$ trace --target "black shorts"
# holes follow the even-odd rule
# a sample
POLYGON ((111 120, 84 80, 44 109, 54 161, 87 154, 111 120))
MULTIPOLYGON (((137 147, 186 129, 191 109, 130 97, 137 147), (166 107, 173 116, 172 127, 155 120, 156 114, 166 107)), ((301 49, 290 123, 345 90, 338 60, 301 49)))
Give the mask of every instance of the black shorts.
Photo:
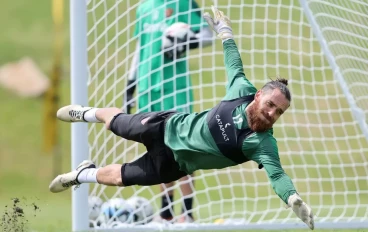
POLYGON ((172 151, 164 143, 164 131, 166 122, 168 118, 178 112, 174 111, 163 111, 159 112, 152 112, 136 114, 128 114, 122 113, 115 116, 110 123, 110 129, 113 133, 126 139, 138 142, 144 144, 148 150, 143 156, 132 162, 123 164, 121 170, 122 180, 124 186, 139 185, 145 186, 171 182, 179 179, 188 174, 180 170, 178 163, 175 160, 172 151))

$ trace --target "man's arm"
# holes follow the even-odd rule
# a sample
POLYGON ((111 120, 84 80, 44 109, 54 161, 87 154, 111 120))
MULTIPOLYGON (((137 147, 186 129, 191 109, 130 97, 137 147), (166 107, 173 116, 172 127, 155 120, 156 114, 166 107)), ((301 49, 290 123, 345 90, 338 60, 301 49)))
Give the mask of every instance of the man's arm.
MULTIPOLYGON (((258 164, 262 164, 265 169, 270 180, 273 188, 276 193, 295 213, 302 221, 308 225, 310 229, 314 230, 314 223, 313 214, 310 207, 304 202, 297 193, 291 179, 287 176, 282 168, 280 163, 276 141, 273 137, 269 139, 260 141, 252 144, 258 145, 256 150, 253 149, 250 153, 254 155, 249 159, 256 161, 258 164)), ((236 77, 239 73, 243 73, 240 55, 233 40, 233 36, 229 18, 216 8, 217 7, 212 6, 212 10, 214 15, 214 19, 207 12, 204 14, 204 18, 210 26, 218 35, 218 37, 222 39, 225 51, 225 57, 234 57, 225 62, 229 62, 229 67, 236 70, 233 75, 229 75, 229 78, 234 75, 236 77), (234 51, 234 55, 230 54, 234 51)), ((243 145, 243 150, 244 154, 250 154, 246 150, 251 148, 252 143, 248 144, 243 145)), ((234 77, 231 78, 232 82, 234 82, 234 77)))
POLYGON ((250 93, 256 91, 255 87, 247 80, 243 69, 243 65, 240 54, 233 38, 233 34, 231 26, 231 22, 229 18, 223 14, 223 12, 212 6, 212 10, 214 15, 213 19, 207 12, 203 15, 208 24, 218 35, 218 37, 222 40, 224 48, 224 57, 228 80, 227 91, 233 86, 236 79, 240 77, 243 81, 247 81, 243 84, 250 85, 251 89, 250 93))
POLYGON ((246 78, 245 73, 244 75, 243 65, 240 54, 236 45, 235 41, 232 39, 227 39, 227 40, 223 42, 224 52, 224 61, 227 74, 228 81, 227 90, 231 88, 232 84, 233 85, 236 78, 246 78))
POLYGON ((278 149, 275 138, 270 139, 272 140, 263 140, 259 146, 253 158, 252 159, 258 163, 263 165, 268 177, 275 192, 294 212, 303 222, 307 224, 310 229, 314 230, 314 217, 311 209, 301 198, 297 192, 290 178, 284 171, 281 165, 278 153, 278 149))
POLYGON ((314 228, 314 216, 311 209, 302 199, 297 192, 290 178, 284 171, 281 166, 279 159, 274 158, 274 159, 268 157, 261 159, 261 161, 265 169, 275 193, 285 202, 304 223, 306 223, 309 228, 313 230, 314 228))
POLYGON ((275 193, 287 204, 288 204, 288 199, 292 194, 297 193, 297 192, 290 178, 284 171, 281 166, 280 160, 279 160, 278 156, 274 156, 273 154, 268 154, 265 152, 260 151, 262 155, 259 156, 260 162, 263 166, 266 172, 273 189, 274 189, 275 193))

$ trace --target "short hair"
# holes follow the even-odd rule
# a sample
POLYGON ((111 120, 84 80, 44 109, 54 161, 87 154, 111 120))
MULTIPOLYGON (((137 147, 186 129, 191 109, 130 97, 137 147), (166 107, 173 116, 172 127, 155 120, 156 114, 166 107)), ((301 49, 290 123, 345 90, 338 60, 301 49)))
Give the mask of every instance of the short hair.
POLYGON ((284 95, 290 103, 291 99, 291 94, 287 86, 288 84, 288 80, 283 78, 276 78, 276 80, 272 80, 264 85, 262 88, 263 91, 267 91, 276 89, 276 88, 280 90, 284 95))

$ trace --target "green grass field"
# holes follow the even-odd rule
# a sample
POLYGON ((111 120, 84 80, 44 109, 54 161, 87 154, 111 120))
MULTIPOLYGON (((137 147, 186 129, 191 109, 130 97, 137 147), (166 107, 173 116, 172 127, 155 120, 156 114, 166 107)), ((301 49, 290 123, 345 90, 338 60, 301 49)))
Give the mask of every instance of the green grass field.
MULTIPOLYGON (((276 134, 287 132, 290 143, 281 137, 280 151, 285 150, 296 153, 303 149, 303 157, 288 158, 286 153, 282 157, 282 163, 301 165, 305 162, 309 164, 300 174, 291 169, 285 169, 291 175, 303 183, 296 186, 302 192, 308 184, 314 184, 312 189, 321 195, 308 196, 314 205, 331 204, 368 204, 367 189, 368 183, 362 178, 368 176, 364 157, 361 153, 367 149, 367 143, 361 135, 353 136, 359 131, 356 124, 344 124, 343 121, 353 121, 347 104, 332 77, 321 76, 321 70, 300 70, 296 68, 290 74, 287 67, 263 69, 262 65, 264 61, 270 64, 283 60, 285 65, 289 62, 282 53, 263 55, 260 51, 257 57, 249 59, 243 55, 245 67, 255 64, 253 71, 245 71, 246 76, 263 76, 256 83, 257 88, 264 82, 263 77, 276 75, 291 76, 293 81, 292 90, 294 94, 293 114, 286 114, 281 123, 304 125, 310 125, 298 128, 291 126, 276 129, 276 134), (332 190, 341 191, 347 188, 351 191, 346 195, 340 193, 331 201, 332 190), (361 163, 356 167, 340 167, 338 163, 361 163), (318 96, 317 100, 300 98, 302 94, 318 96), (307 184, 304 176, 315 178, 324 177, 323 182, 313 179, 307 184), (327 112, 323 109, 337 110, 340 106, 344 109, 341 113, 327 112), (304 107, 318 113, 305 116, 304 107), (362 194, 358 196, 354 195, 355 190, 361 190, 362 194), (351 178, 347 183, 343 178, 344 174, 351 178), (313 165, 320 165, 317 173, 313 165), (330 178, 336 178, 334 184, 330 183, 330 178), (342 140, 346 135, 352 138, 348 140, 342 140), (324 129, 315 125, 325 124, 324 129), (311 137, 323 139, 307 140, 311 137), (296 140, 300 135, 304 140, 296 140), (325 78, 332 82, 324 83, 325 78), (317 155, 322 158, 314 160, 317 155), (323 98, 326 94, 329 98, 323 98)), ((6 89, 0 89, 1 108, 0 119, 1 123, 0 144, 0 212, 2 216, 13 205, 13 198, 20 198, 20 206, 24 209, 29 231, 39 231, 52 232, 71 231, 71 192, 67 191, 59 194, 51 194, 47 186, 54 176, 54 170, 59 168, 63 172, 70 171, 70 126, 60 123, 58 126, 60 138, 60 150, 62 155, 60 163, 54 165, 52 156, 43 152, 43 120, 44 104, 43 99, 27 99, 18 97, 6 89)), ((12 1, 0 0, 0 26, 2 33, 0 40, 0 65, 17 60, 25 56, 33 58, 46 74, 50 74, 53 58, 53 28, 51 14, 51 1, 45 0, 32 1, 20 0, 12 1)), ((61 88, 60 105, 70 104, 69 28, 68 1, 65 1, 65 45, 63 57, 63 77, 61 88)), ((266 46, 269 49, 274 49, 273 41, 282 49, 288 49, 290 45, 294 50, 313 51, 318 52, 318 47, 309 47, 308 41, 299 42, 295 39, 275 42, 271 36, 266 46)), ((211 99, 204 107, 211 107, 215 101, 225 93, 222 85, 215 89, 209 86, 204 89, 204 95, 196 93, 195 99, 211 99)), ((211 56, 206 55, 207 60, 202 67, 218 67, 215 80, 225 82, 222 57, 219 53, 218 58, 211 60, 211 56)), ((200 192, 196 198, 196 202, 207 202, 208 195, 203 193, 206 185, 213 186, 217 185, 217 180, 211 177, 206 183, 198 181, 195 188, 200 192)), ((236 41, 244 55, 251 47, 261 49, 265 47, 261 39, 252 44, 240 39, 236 41)), ((194 87, 200 82, 210 84, 212 72, 207 70, 202 76, 193 74, 194 87)), ((271 203, 265 201, 247 207, 255 207, 258 211, 265 210, 267 205, 282 206, 276 197, 271 203)), ((311 61, 307 59, 300 59, 300 53, 293 56, 292 64, 296 66, 312 66, 311 61)), ((238 192, 234 195, 229 189, 225 188, 221 192, 223 198, 238 197, 240 202, 243 192, 238 192)), ((270 22, 267 33, 271 34, 289 30, 286 26, 277 28, 270 22)), ((271 192, 270 186, 258 186, 258 194, 265 196, 271 192)), ((200 58, 191 58, 191 71, 200 67, 200 58)), ((210 192, 210 200, 216 201, 221 198, 218 189, 210 192)), ((367 230, 362 229, 342 230, 320 230, 317 227, 316 231, 362 232, 367 230)), ((366 215, 366 211, 354 211, 350 208, 346 214, 359 216, 366 215)), ((247 181, 254 183, 256 178, 266 179, 262 173, 257 177, 249 175, 247 181)), ((233 28, 250 36, 252 32, 244 25, 244 28, 233 28)), ((247 196, 253 197, 257 189, 249 187, 246 191, 247 196)), ((258 35, 265 32, 260 21, 256 26, 258 35)), ((209 214, 205 208, 195 212, 203 214, 202 218, 209 214)), ((248 18, 253 17, 250 8, 243 17, 248 18)), ((321 207, 320 214, 325 215, 330 213, 321 207)), ((236 9, 232 14, 235 18, 240 19, 236 9)), ((234 179, 241 180, 241 175, 234 174, 234 179)), ((242 204, 235 206, 228 206, 241 210, 242 204)), ((268 14, 276 16, 277 12, 271 10, 268 14)), ((322 66, 323 61, 319 60, 316 65, 322 66)), ((195 110, 202 110, 198 103, 195 110)), ((333 215, 339 215, 339 212, 329 212, 333 215)), ((224 182, 227 176, 219 177, 224 182)), ((296 21, 299 15, 292 15, 296 21)), ((241 1, 232 1, 233 5, 241 1)), ((298 29, 291 27, 292 32, 298 29)), ((221 209, 215 208, 213 213, 221 209)), ((124 72, 124 67, 118 72, 124 72)), ((258 1, 259 5, 265 1, 258 1)), ((261 14, 256 18, 263 18, 261 14)), ((117 56, 124 56, 123 52, 117 56)), ((112 79, 106 83, 112 83, 112 79)), ((129 194, 131 190, 123 194, 129 194)), ((307 33, 302 35, 308 37, 307 33)))

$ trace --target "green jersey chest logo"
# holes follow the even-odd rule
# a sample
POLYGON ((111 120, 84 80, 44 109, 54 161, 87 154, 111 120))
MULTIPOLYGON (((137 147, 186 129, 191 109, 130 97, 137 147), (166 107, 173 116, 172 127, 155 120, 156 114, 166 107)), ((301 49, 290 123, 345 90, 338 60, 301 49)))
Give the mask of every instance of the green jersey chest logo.
POLYGON ((222 134, 224 141, 229 141, 229 138, 227 134, 226 133, 225 128, 226 128, 232 124, 228 123, 227 123, 224 125, 220 117, 220 115, 216 114, 215 118, 216 118, 217 123, 222 134))
POLYGON ((234 123, 235 124, 241 124, 243 121, 243 117, 242 119, 241 114, 239 114, 235 117, 233 117, 234 123))

